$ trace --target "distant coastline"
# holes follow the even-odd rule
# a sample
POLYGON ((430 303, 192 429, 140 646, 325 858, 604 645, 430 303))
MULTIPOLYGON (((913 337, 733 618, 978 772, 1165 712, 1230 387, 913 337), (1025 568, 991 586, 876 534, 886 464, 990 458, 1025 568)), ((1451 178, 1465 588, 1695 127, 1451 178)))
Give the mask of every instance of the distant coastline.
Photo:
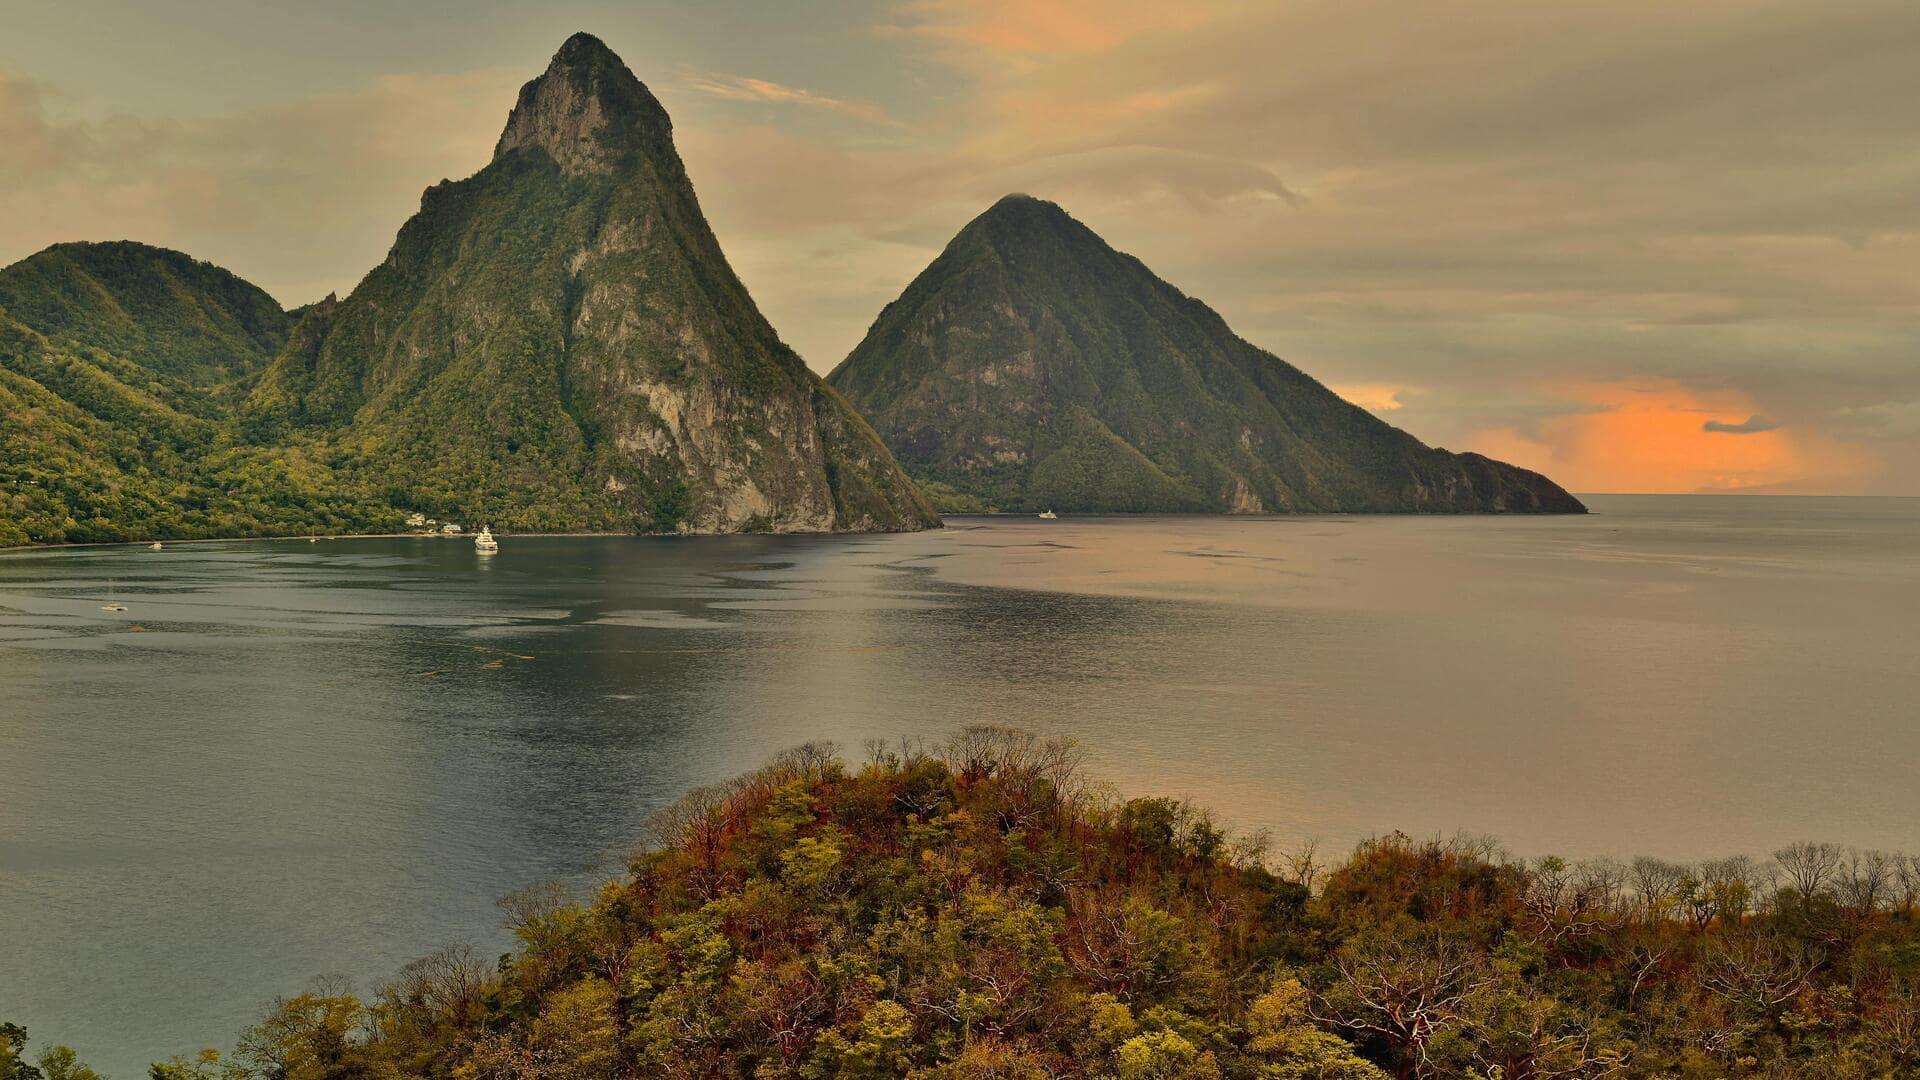
MULTIPOLYGON (((401 533, 339 533, 316 536, 312 534, 279 534, 233 537, 178 538, 150 537, 138 540, 17 545, 0 548, 0 554, 28 551, 45 551, 88 548, 147 547, 156 542, 169 546, 271 541, 297 542, 305 540, 328 541, 379 539, 470 540, 473 534, 463 533, 455 534, 405 532, 401 533)), ((511 533, 515 536, 612 536, 622 535, 645 536, 651 535, 664 536, 682 534, 653 534, 598 532, 511 533)))
MULTIPOLYGON (((1519 513, 1328 511, 1292 513, 1270 512, 1253 514, 1169 513, 1109 511, 1094 513, 1068 513, 1062 520, 1189 518, 1204 520, 1307 520, 1323 518, 1358 518, 1537 519, 1557 516, 1519 513)), ((1920 495, 1768 493, 1736 491, 1705 492, 1576 492, 1578 498, 1690 499, 1694 498, 1770 500, 1840 500, 1864 502, 1920 502, 1920 495)), ((167 545, 304 540, 315 534, 290 533, 227 537, 170 538, 156 537, 114 541, 32 544, 0 547, 0 554, 86 548, 145 547, 157 541, 167 545)), ((747 533, 693 532, 652 533, 605 530, 510 532, 496 530, 496 535, 516 537, 586 537, 685 538, 750 535, 807 536, 838 536, 885 535, 881 533, 815 532, 747 533)), ((383 539, 470 540, 470 533, 383 532, 322 534, 318 539, 331 541, 383 539)), ((1030 513, 1002 512, 946 513, 942 520, 1014 520, 1034 518, 1030 513)), ((1605 512, 1589 509, 1595 517, 1605 512)))

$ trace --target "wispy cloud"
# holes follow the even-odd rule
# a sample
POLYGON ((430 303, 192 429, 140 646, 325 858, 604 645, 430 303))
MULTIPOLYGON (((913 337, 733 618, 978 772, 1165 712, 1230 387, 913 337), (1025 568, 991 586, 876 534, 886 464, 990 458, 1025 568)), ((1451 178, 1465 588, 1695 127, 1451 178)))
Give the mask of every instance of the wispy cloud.
POLYGON ((1349 402, 1376 413, 1396 411, 1406 406, 1401 396, 1407 391, 1406 387, 1389 384, 1372 383, 1368 384, 1342 384, 1329 386, 1334 393, 1349 402))
POLYGON ((1831 416, 1831 426, 1839 432, 1851 437, 1873 439, 1904 439, 1920 436, 1920 400, 1882 402, 1836 410, 1831 416))
POLYGON ((1753 414, 1743 421, 1731 423, 1718 420, 1708 420, 1701 426, 1704 432, 1740 435, 1753 434, 1775 430, 1781 425, 1764 415, 1753 414))
POLYGON ((1143 33, 1196 26, 1234 5, 1217 0, 1197 0, 1176 4, 1144 0, 909 0, 897 7, 893 20, 881 26, 882 35, 907 35, 996 51, 1051 56, 1087 53, 1109 49, 1143 33))
POLYGON ((759 78, 718 73, 692 73, 682 79, 685 89, 732 101, 780 104, 824 110, 882 124, 891 122, 884 109, 872 103, 835 97, 759 78))
POLYGON ((221 264, 267 289, 285 304, 298 304, 345 287, 382 257, 400 223, 417 208, 420 190, 441 178, 467 176, 485 163, 520 72, 486 69, 445 75, 398 74, 379 77, 354 91, 184 120, 153 120, 120 113, 97 118, 68 116, 59 89, 0 74, 0 265, 60 241, 132 239, 178 249, 221 264))

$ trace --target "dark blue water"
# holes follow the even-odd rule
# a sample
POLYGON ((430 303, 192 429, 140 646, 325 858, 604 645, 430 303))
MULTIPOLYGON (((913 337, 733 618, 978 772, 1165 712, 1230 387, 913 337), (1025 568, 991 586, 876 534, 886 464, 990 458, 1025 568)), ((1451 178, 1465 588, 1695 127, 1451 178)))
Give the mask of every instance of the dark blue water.
POLYGON ((998 722, 1079 738, 1094 768, 1128 792, 1190 794, 1239 825, 1338 849, 1375 830, 1492 832, 1523 853, 1711 856, 1811 837, 1884 848, 1920 849, 1920 501, 1860 499, 1596 498, 1591 518, 1432 518, 963 520, 936 534, 854 538, 508 538, 489 558, 459 540, 260 542, 0 554, 0 1015, 128 1080, 150 1061, 231 1039, 272 998, 336 973, 368 989, 407 960, 455 941, 505 948, 492 899, 542 878, 586 882, 616 869, 658 805, 805 739, 937 738, 967 723, 998 722))

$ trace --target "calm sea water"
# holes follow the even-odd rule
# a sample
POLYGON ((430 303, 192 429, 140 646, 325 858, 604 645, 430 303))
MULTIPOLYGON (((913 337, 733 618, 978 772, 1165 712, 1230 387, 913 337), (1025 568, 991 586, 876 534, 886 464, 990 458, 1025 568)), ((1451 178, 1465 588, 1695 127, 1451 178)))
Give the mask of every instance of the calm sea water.
POLYGON ((231 1039, 272 998, 334 973, 368 987, 412 957, 458 941, 504 949, 493 898, 542 878, 587 882, 616 869, 650 811, 693 785, 725 778, 800 740, 940 736, 968 723, 995 722, 1077 737, 1095 769, 1129 793, 1190 794, 1237 825, 1338 848, 1379 830, 1492 832, 1518 852, 1693 857, 1765 850, 1799 838, 1920 849, 1920 500, 1596 497, 1589 518, 962 519, 940 533, 868 538, 514 538, 491 558, 448 540, 263 542, 45 551, 0 556, 0 1014, 130 1080, 151 1060, 231 1039))

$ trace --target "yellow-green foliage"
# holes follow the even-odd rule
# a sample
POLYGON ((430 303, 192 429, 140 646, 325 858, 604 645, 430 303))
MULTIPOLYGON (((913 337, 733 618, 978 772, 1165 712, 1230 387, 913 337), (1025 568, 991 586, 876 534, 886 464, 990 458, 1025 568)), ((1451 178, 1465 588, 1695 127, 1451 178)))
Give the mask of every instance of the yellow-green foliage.
POLYGON ((1003 730, 976 729, 937 753, 875 751, 855 768, 821 747, 801 748, 726 786, 698 791, 660 815, 651 847, 585 902, 541 886, 502 901, 522 948, 495 965, 456 950, 419 961, 368 1002, 333 988, 284 1000, 225 1057, 207 1054, 157 1066, 154 1080, 275 1080, 715 1077, 1164 1080, 1456 1080, 1906 1079, 1920 1074, 1920 881, 1912 860, 1808 844, 1782 849, 1773 868, 1738 858, 1698 864, 1508 861, 1483 842, 1417 842, 1396 834, 1369 841, 1330 869, 1297 851, 1273 873, 1258 846, 1231 838, 1191 806, 1165 799, 1113 800, 1079 777, 1070 747, 1003 730))

